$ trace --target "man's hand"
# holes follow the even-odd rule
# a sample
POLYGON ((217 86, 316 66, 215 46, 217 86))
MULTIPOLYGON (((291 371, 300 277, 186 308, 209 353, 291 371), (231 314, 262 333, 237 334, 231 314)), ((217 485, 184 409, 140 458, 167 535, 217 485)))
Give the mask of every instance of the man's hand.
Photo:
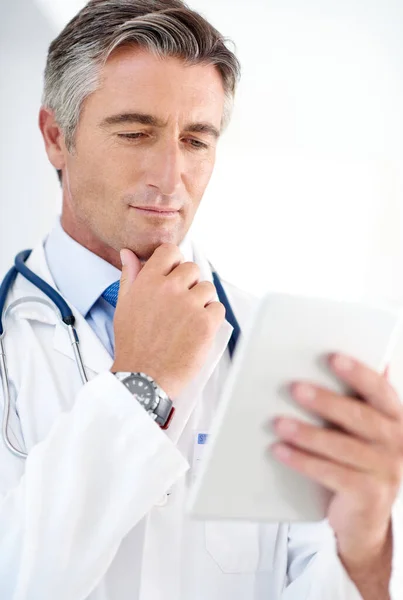
POLYGON ((385 378, 351 358, 332 354, 329 358, 329 366, 360 398, 344 397, 322 388, 305 383, 294 383, 291 387, 291 392, 295 400, 307 410, 316 414, 337 427, 333 428, 318 427, 287 418, 275 419, 275 428, 282 441, 273 446, 273 453, 280 460, 292 468, 316 481, 334 492, 328 511, 328 520, 336 535, 339 556, 347 571, 365 599, 389 600, 388 590, 391 568, 392 547, 391 518, 392 506, 400 488, 403 471, 403 408, 395 391, 385 378), (371 590, 367 583, 372 581, 371 590))
POLYGON ((218 329, 225 318, 225 307, 219 302, 215 301, 216 291, 213 283, 207 281, 199 282, 200 274, 199 268, 195 263, 185 262, 178 247, 172 244, 161 244, 142 268, 139 260, 129 249, 122 252, 125 262, 122 272, 119 296, 114 319, 115 343, 115 359, 111 371, 139 371, 151 376, 171 398, 175 397, 197 373, 201 369, 218 329))

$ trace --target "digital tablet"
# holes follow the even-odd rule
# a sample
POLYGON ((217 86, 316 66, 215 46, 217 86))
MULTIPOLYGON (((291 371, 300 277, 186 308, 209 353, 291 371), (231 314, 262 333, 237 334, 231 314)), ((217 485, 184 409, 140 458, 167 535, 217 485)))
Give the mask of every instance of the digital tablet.
POLYGON ((310 423, 322 423, 319 419, 306 412, 293 401, 289 393, 289 383, 298 380, 309 381, 341 393, 349 393, 327 367, 325 357, 332 352, 342 352, 352 356, 382 373, 388 362, 400 329, 400 318, 398 313, 360 304, 271 293, 262 299, 241 337, 208 440, 200 470, 190 494, 189 512, 196 519, 237 519, 255 521, 315 521, 325 518, 329 495, 325 489, 277 461, 270 452, 269 446, 277 440, 271 424, 274 417, 283 416, 298 418, 310 423))

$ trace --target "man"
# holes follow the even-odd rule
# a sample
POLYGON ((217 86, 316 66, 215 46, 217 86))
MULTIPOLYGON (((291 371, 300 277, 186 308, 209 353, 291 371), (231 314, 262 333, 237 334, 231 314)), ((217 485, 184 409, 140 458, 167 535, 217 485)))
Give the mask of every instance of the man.
MULTIPOLYGON (((213 170, 217 141, 228 120, 240 65, 214 28, 178 0, 95 0, 89 3, 52 43, 48 58, 40 126, 49 159, 59 173, 64 191, 61 221, 30 257, 27 265, 61 293, 73 308, 89 383, 81 385, 65 331, 51 311, 36 303, 18 310, 18 319, 10 321, 5 339, 15 400, 10 428, 13 439, 29 453, 25 464, 0 447, 0 584, 1 598, 17 600, 206 600, 277 600, 385 600, 396 593, 391 575, 394 546, 391 513, 401 480, 403 416, 399 400, 385 379, 348 357, 329 356, 329 367, 366 400, 366 404, 295 381, 290 393, 305 408, 340 426, 331 431, 279 418, 274 425, 282 441, 271 449, 278 459, 333 491, 327 523, 301 525, 192 522, 185 514, 186 497, 194 475, 193 447, 196 432, 209 430, 229 365, 227 346, 231 331, 213 285, 210 268, 187 234, 213 170), (140 386, 146 387, 156 385, 163 412, 140 406, 140 386)), ((254 300, 226 284, 231 303, 243 326, 254 300)), ((8 301, 42 293, 19 276, 8 301)))

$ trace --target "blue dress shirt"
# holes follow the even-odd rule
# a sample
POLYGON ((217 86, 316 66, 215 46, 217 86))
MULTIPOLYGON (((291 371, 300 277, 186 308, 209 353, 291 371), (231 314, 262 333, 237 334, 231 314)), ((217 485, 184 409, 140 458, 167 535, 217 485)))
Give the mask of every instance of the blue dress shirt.
MULTIPOLYGON (((114 308, 102 295, 108 287, 121 278, 121 271, 74 240, 63 229, 58 218, 54 227, 45 241, 44 246, 47 263, 52 276, 57 288, 63 296, 87 321, 111 356, 114 354, 114 333, 113 326, 114 308)), ((180 247, 185 260, 193 260, 193 254, 190 242, 186 238, 180 247)))

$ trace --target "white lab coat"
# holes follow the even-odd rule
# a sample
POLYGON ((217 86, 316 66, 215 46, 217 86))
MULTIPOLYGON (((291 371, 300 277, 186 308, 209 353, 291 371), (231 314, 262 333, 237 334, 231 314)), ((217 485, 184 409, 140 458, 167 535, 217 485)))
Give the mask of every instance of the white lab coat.
MULTIPOLYGON (((75 311, 84 362, 91 381, 82 387, 66 331, 50 310, 36 303, 19 307, 13 319, 7 320, 5 341, 13 396, 11 439, 30 454, 26 462, 11 455, 0 440, 0 599, 6 600, 225 600, 358 600, 360 596, 337 559, 332 531, 325 523, 306 525, 192 522, 183 511, 188 489, 194 477, 194 440, 197 433, 208 431, 229 364, 228 353, 224 352, 232 329, 226 322, 221 326, 204 368, 175 402, 177 413, 167 434, 153 422, 121 383, 109 371, 113 361, 85 320, 75 311)), ((242 328, 255 300, 225 283, 226 291, 242 328)), ((29 267, 53 286, 41 244, 29 258, 29 267)), ((20 276, 10 293, 9 301, 41 293, 20 276)), ((203 279, 212 279, 208 263, 195 248, 195 259, 201 268, 203 279)))

